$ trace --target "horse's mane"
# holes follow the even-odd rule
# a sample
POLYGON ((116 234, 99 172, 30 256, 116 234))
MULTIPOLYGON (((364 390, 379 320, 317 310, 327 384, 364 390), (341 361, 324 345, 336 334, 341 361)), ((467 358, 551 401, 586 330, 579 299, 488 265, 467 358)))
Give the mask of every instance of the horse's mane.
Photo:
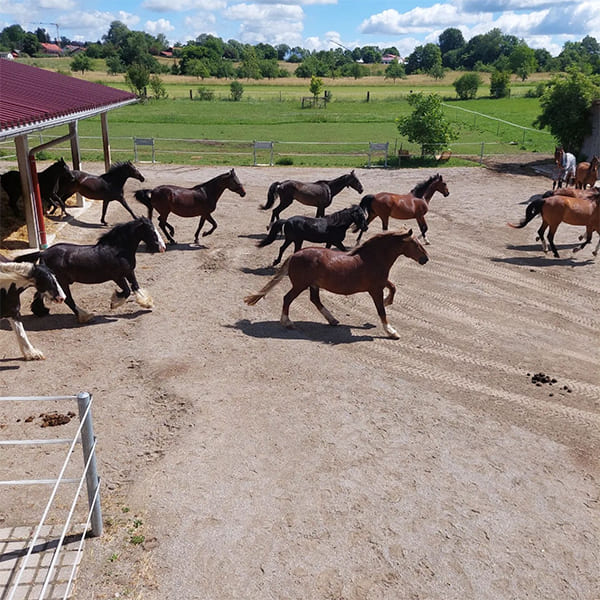
POLYGON ((398 230, 393 232, 385 232, 374 235, 359 245, 353 248, 346 253, 349 255, 354 255, 359 253, 361 249, 371 247, 369 246, 378 244, 381 239, 400 234, 405 235, 409 233, 409 229, 405 228, 402 228, 398 230))
POLYGON ((119 161, 112 164, 106 174, 110 174, 113 173, 118 170, 122 169, 123 167, 131 165, 131 160, 126 160, 128 161, 119 161))
POLYGON ((338 211, 326 216, 328 223, 333 226, 345 225, 347 223, 352 221, 352 215, 358 210, 364 210, 357 205, 352 205, 352 206, 338 211))
POLYGON ((132 232, 139 224, 151 224, 147 217, 138 217, 134 220, 115 225, 112 229, 98 237, 97 245, 117 245, 121 242, 125 242, 129 240, 132 232))
POLYGON ((416 185, 411 191, 411 195, 418 197, 423 197, 422 196, 426 190, 431 184, 435 179, 441 176, 438 174, 431 176, 427 179, 416 185))

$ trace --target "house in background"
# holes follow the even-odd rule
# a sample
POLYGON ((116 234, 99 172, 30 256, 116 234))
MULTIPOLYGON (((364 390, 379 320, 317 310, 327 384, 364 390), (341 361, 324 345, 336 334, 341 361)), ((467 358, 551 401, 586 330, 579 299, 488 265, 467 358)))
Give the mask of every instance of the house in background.
POLYGON ((41 43, 42 53, 46 55, 57 56, 62 56, 63 51, 57 44, 51 43, 41 43))
POLYGON ((381 62, 384 64, 390 64, 395 60, 396 60, 401 63, 401 59, 399 56, 392 54, 386 54, 382 56, 381 62))

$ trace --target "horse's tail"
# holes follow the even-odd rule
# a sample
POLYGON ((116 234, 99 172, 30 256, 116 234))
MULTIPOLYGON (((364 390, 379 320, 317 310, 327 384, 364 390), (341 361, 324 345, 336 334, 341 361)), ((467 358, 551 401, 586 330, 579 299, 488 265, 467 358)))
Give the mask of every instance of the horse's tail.
POLYGON ((38 251, 34 252, 19 256, 14 259, 15 262, 28 262, 35 263, 40 257, 42 253, 42 251, 38 251))
POLYGON ((151 198, 152 189, 141 189, 134 192, 134 197, 140 202, 145 205, 148 209, 152 209, 151 198))
POLYGON ((278 194, 278 188, 281 182, 276 181, 271 184, 268 190, 267 197, 267 201, 265 205, 261 206, 262 210, 266 210, 272 207, 278 194))
POLYGON ((268 233, 267 237, 257 243, 257 247, 264 247, 274 242, 278 235, 283 229, 286 219, 277 219, 271 226, 268 233))
POLYGON ((528 224, 534 217, 541 213, 545 200, 544 198, 537 198, 528 204, 526 210, 526 214, 519 224, 515 225, 515 224, 508 223, 509 226, 515 228, 522 228, 528 224))
POLYGON ((372 214, 373 210, 372 209, 372 204, 375 197, 373 194, 368 194, 363 197, 360 202, 360 206, 365 212, 368 219, 372 214))
POLYGON ((249 305, 254 305, 261 299, 288 274, 289 267, 289 263, 293 255, 291 255, 283 263, 275 275, 258 293, 249 295, 244 298, 244 302, 249 305))

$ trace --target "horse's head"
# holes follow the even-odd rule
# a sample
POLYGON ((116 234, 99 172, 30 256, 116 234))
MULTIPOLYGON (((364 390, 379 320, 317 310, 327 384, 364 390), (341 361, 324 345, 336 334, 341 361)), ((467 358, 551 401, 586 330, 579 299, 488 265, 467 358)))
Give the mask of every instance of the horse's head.
POLYGON ((421 265, 426 264, 429 260, 427 252, 423 245, 414 237, 412 229, 408 229, 410 230, 394 234, 399 236, 400 240, 403 244, 403 249, 402 254, 409 258, 413 259, 421 265))
POLYGON ((441 174, 437 174, 435 178, 435 190, 443 194, 444 197, 447 197, 449 195, 449 191, 446 183, 443 179, 442 175, 441 174))
POLYGON ((554 156, 555 162, 557 165, 561 165, 562 163, 564 151, 562 147, 555 147, 554 156))
POLYGON ((129 160, 123 163, 127 170, 128 177, 133 178, 141 182, 145 181, 144 177, 134 164, 129 160))
POLYGON ((64 292, 51 270, 44 264, 41 263, 33 266, 31 274, 35 281, 35 287, 37 292, 44 298, 57 303, 62 303, 66 297, 64 292))
POLYGON ((363 193, 363 187, 361 183, 355 174, 355 172, 353 169, 348 176, 347 185, 355 190, 359 193, 363 193))
POLYGON ((140 228, 141 238, 145 243, 147 248, 150 252, 165 252, 166 248, 165 242, 156 227, 150 219, 142 216, 136 219, 140 228))
POLYGON ((242 184, 236 174, 234 169, 231 169, 228 175, 227 183, 227 187, 229 190, 239 194, 242 198, 247 194, 242 184))
POLYGON ((72 171, 62 157, 55 162, 52 166, 53 173, 55 173, 58 181, 60 178, 60 183, 72 183, 76 180, 74 175, 72 171))
POLYGON ((361 206, 352 206, 352 214, 354 226, 353 232, 359 231, 363 232, 367 231, 368 227, 368 211, 361 206))

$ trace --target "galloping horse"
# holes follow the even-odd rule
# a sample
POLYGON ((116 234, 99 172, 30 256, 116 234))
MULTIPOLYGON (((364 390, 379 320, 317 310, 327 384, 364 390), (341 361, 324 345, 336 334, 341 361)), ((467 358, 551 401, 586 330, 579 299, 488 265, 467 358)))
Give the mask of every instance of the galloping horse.
POLYGON ((180 187, 175 185, 161 185, 151 190, 147 189, 137 191, 134 196, 148 208, 148 216, 151 220, 154 208, 159 214, 159 226, 165 234, 171 245, 176 243, 173 237, 174 229, 167 221, 167 217, 171 212, 182 217, 190 217, 201 216, 195 235, 194 241, 197 245, 199 234, 206 220, 213 226, 210 230, 203 232, 203 236, 209 235, 216 229, 217 224, 210 214, 216 209, 217 202, 226 188, 244 197, 246 193, 233 168, 231 170, 208 181, 189 188, 180 187))
MULTIPOLYGON (((439 173, 416 185, 408 194, 398 194, 383 192, 374 195, 370 194, 362 198, 360 205, 368 212, 368 223, 370 223, 377 217, 381 218, 383 230, 387 230, 390 217, 397 219, 416 219, 420 229, 422 238, 425 244, 430 244, 425 235, 428 229, 425 217, 429 207, 429 201, 435 192, 441 192, 445 198, 449 195, 448 186, 439 173)), ((359 241, 363 232, 358 237, 359 241)))
MULTIPOLYGON (((560 223, 564 222, 571 225, 586 226, 586 234, 584 242, 572 251, 576 252, 584 248, 591 241, 594 230, 600 234, 600 189, 595 188, 584 192, 580 192, 573 195, 561 193, 557 193, 551 196, 537 197, 527 205, 525 218, 517 225, 508 223, 511 228, 522 228, 540 213, 542 217, 542 224, 538 231, 537 240, 541 240, 544 252, 547 252, 547 247, 544 234, 548 228, 548 242, 555 258, 560 258, 554 243, 554 235, 560 223)), ((592 255, 597 256, 600 240, 592 255)), ((583 236, 578 239, 582 240, 583 236)))
POLYGON ((554 156, 555 162, 558 168, 558 172, 555 180, 553 183, 553 190, 557 187, 561 189, 564 180, 565 186, 574 183, 576 172, 576 159, 574 155, 564 151, 563 146, 555 148, 554 156))
MULTIPOLYGON (((38 173, 38 180, 40 195, 46 209, 51 205, 53 213, 56 208, 60 208, 62 216, 67 215, 64 202, 60 196, 59 191, 60 181, 74 181, 73 171, 70 170, 62 157, 44 170, 38 173)), ((13 170, 0 175, 0 184, 8 196, 9 205, 16 216, 20 215, 17 202, 22 195, 21 178, 19 171, 13 170)))
POLYGON ((62 181, 59 192, 63 202, 77 191, 88 199, 103 200, 101 219, 102 225, 107 225, 105 218, 108 205, 112 200, 117 200, 131 215, 135 219, 135 215, 125 200, 123 189, 126 180, 131 177, 141 182, 145 180, 143 176, 130 160, 124 162, 114 163, 107 172, 98 176, 77 170, 72 171, 74 181, 62 181))
MULTIPOLYGON (((122 306, 133 291, 136 302, 144 308, 152 308, 153 300, 139 285, 135 276, 136 258, 135 254, 140 242, 144 241, 150 252, 165 252, 165 245, 159 233, 150 220, 144 217, 139 217, 135 220, 117 225, 100 237, 95 245, 81 245, 66 243, 56 244, 44 250, 20 256, 16 260, 20 262, 34 262, 38 260, 52 270, 66 294, 65 302, 71 309, 81 324, 87 322, 94 316, 77 306, 70 291, 70 284, 75 283, 93 284, 114 281, 122 291, 114 291, 111 300, 111 308, 122 306)), ((49 313, 40 294, 36 293, 31 308, 38 317, 49 313)))
POLYGON ((302 246, 303 240, 315 243, 326 243, 327 249, 333 245, 343 251, 347 250, 343 243, 348 228, 353 225, 362 232, 367 230, 366 212, 360 206, 354 205, 323 217, 294 216, 288 219, 279 219, 274 222, 269 231, 268 236, 257 244, 258 247, 263 247, 272 243, 283 230, 285 240, 273 265, 277 265, 281 260, 284 251, 290 244, 294 243, 294 251, 297 252, 302 246))
POLYGON ((363 187, 355 174, 354 169, 351 172, 331 180, 320 180, 309 184, 294 180, 287 180, 280 182, 273 182, 269 187, 266 204, 260 208, 266 210, 272 207, 278 196, 281 203, 272 211, 269 228, 284 209, 291 205, 294 199, 306 205, 317 207, 316 217, 324 217, 325 209, 330 205, 334 197, 346 187, 353 187, 359 194, 363 192, 363 187))
POLYGON ((575 177, 575 187, 579 189, 586 189, 587 186, 593 187, 598 178, 598 170, 600 159, 596 156, 594 156, 590 162, 582 162, 577 165, 575 177))
POLYGON ((396 260, 401 254, 423 265, 428 261, 427 251, 412 235, 412 230, 375 235, 361 245, 346 253, 318 247, 308 247, 300 250, 287 258, 275 276, 258 293, 244 297, 245 304, 254 305, 288 274, 293 287, 284 297, 280 322, 285 327, 292 328, 293 324, 289 317, 289 308, 292 302, 303 290, 310 288, 310 300, 332 326, 340 324, 321 303, 319 293, 321 288, 337 294, 349 295, 359 292, 368 292, 373 299, 383 327, 389 338, 400 339, 398 332, 388 324, 385 307, 392 304, 396 288, 389 278, 389 271, 396 260), (383 290, 387 288, 389 292, 385 299, 383 290))
POLYGON ((61 303, 65 298, 65 294, 53 273, 44 265, 26 265, 13 262, 4 262, 4 258, 0 256, 0 318, 7 318, 16 335, 19 346, 25 360, 40 360, 45 358, 44 353, 32 346, 28 339, 22 323, 20 311, 20 294, 29 287, 36 287, 36 293, 54 302, 61 303))

